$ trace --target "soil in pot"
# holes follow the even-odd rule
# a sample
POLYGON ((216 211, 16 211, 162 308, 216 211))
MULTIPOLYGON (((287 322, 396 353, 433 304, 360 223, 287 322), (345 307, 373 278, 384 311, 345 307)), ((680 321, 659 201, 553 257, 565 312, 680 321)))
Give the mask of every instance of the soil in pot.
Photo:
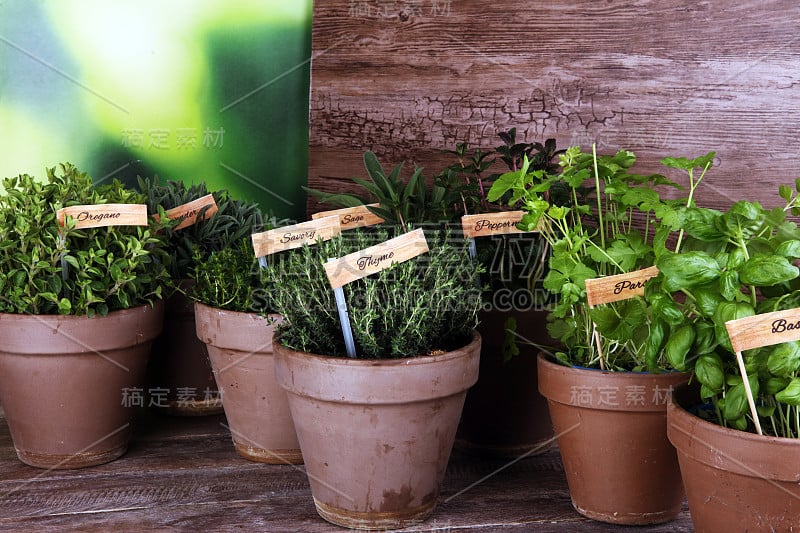
POLYGON ((687 381, 689 376, 683 373, 656 374, 625 372, 609 372, 563 366, 540 354, 539 359, 539 389, 548 401, 574 508, 583 515, 602 522, 631 525, 657 524, 671 520, 680 512, 684 494, 676 454, 667 437, 666 409, 669 396, 674 387, 687 381))
POLYGON ((208 350, 221 395, 224 409, 237 453, 248 460, 274 464, 299 464, 304 461, 290 412, 286 393, 275 381, 273 346, 273 332, 281 317, 273 316, 268 319, 256 314, 227 311, 195 303, 197 335, 208 346, 208 350))
POLYGON ((360 529, 382 529, 403 528, 423 521, 433 512, 452 447, 466 392, 477 381, 480 352, 480 336, 476 333, 468 346, 441 355, 389 360, 365 360, 327 357, 290 350, 275 342, 276 378, 287 391, 317 511, 325 519, 335 524, 360 529))
POLYGON ((692 414, 688 409, 696 407, 699 402, 696 391, 688 387, 679 387, 675 392, 668 408, 668 437, 677 450, 693 524, 697 533, 712 533, 728 531, 800 531, 800 440, 759 435, 723 427, 692 414))
MULTIPOLYGON (((155 341, 148 371, 148 402, 149 406, 167 414, 179 416, 200 416, 220 414, 223 412, 221 397, 215 380, 206 345, 197 337, 195 320, 194 301, 180 292, 176 292, 165 300, 165 315, 163 332, 155 341)), ((180 285, 185 289, 191 281, 185 279, 180 285)))
POLYGON ((482 339, 479 381, 468 391, 456 439, 456 446, 464 451, 484 456, 510 458, 543 453, 549 449, 553 440, 553 430, 546 399, 538 391, 537 359, 538 348, 524 342, 523 338, 544 346, 554 344, 546 332, 546 312, 534 311, 516 311, 504 312, 495 310, 481 313, 478 329, 482 339), (505 362, 503 356, 506 322, 510 316, 516 320, 518 334, 517 343, 520 353, 505 362))
POLYGON ((105 317, 0 314, 0 398, 19 460, 32 466, 51 469, 81 468, 109 462, 125 454, 131 432, 132 419, 141 403, 146 367, 153 339, 160 333, 163 322, 163 304, 159 301, 155 307, 145 306, 111 312, 105 317))

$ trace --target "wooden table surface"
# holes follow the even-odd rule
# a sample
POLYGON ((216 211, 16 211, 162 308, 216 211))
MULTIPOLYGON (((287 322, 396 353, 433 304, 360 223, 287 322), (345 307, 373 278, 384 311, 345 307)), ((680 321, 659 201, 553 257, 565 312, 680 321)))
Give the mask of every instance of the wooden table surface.
MULTIPOLYGON (((236 455, 222 416, 195 418, 176 418, 142 412, 128 453, 112 463, 81 470, 46 471, 26 466, 17 459, 5 420, 0 417, 0 531, 204 531, 328 532, 347 531, 322 520, 316 513, 303 467, 265 465, 249 462, 236 455)), ((426 523, 405 531, 469 532, 478 531, 520 532, 609 531, 689 532, 693 530, 686 505, 675 522, 645 528, 606 525, 584 518, 573 510, 557 448, 542 455, 526 458, 509 465, 508 461, 476 458, 454 450, 435 513, 426 523)))

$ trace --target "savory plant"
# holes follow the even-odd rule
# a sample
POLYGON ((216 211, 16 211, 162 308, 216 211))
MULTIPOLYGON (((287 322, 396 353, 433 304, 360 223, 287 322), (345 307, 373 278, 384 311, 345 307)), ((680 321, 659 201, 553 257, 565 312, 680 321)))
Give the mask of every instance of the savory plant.
MULTIPOLYGON (((466 247, 442 234, 428 236, 429 252, 380 272, 345 285, 343 289, 348 307, 358 357, 379 359, 411 357, 447 351, 466 345, 477 322, 477 313, 481 303, 480 292, 475 285, 480 268, 469 260, 466 247)), ((329 241, 271 256, 271 263, 267 269, 268 279, 274 289, 274 308, 285 319, 280 330, 280 340, 286 346, 295 350, 325 355, 342 357, 347 355, 334 294, 322 264, 328 258, 337 258, 384 241, 393 236, 393 229, 383 228, 376 231, 351 230, 329 241)))
POLYGON ((73 217, 67 217, 64 227, 59 227, 56 212, 63 207, 76 205, 114 203, 145 203, 144 195, 125 188, 118 181, 94 188, 91 178, 70 163, 47 169, 47 181, 42 182, 27 174, 3 180, 5 194, 0 197, 0 312, 13 313, 80 315, 105 315, 111 311, 152 303, 162 297, 163 284, 168 280, 167 268, 169 257, 165 251, 165 240, 160 233, 168 224, 160 224, 151 219, 149 226, 114 226, 77 230, 73 217))
MULTIPOLYGON (((678 370, 692 371, 701 388, 701 397, 712 405, 706 416, 721 425, 747 431, 753 427, 741 374, 725 326, 727 321, 768 312, 800 307, 800 271, 794 263, 800 256, 800 230, 786 215, 800 215, 800 179, 793 190, 786 185, 780 187, 780 197, 785 201, 782 207, 766 209, 757 202, 739 201, 723 212, 706 208, 692 207, 680 213, 677 222, 682 228, 683 243, 679 254, 665 249, 656 260, 661 274, 648 284, 646 298, 654 312, 656 336, 652 343, 662 346, 669 363, 678 370)), ((745 365, 763 428, 776 436, 800 438, 800 342, 791 342, 744 352, 745 365)))
POLYGON ((553 249, 543 287, 556 296, 556 302, 548 318, 548 332, 569 351, 556 353, 556 357, 565 364, 625 371, 636 370, 660 371, 669 367, 669 363, 651 339, 657 338, 657 326, 653 321, 653 312, 641 297, 591 308, 586 301, 585 281, 592 278, 630 272, 655 264, 658 249, 664 248, 671 234, 680 230, 680 215, 686 208, 694 205, 694 191, 711 165, 714 153, 692 160, 665 158, 662 162, 665 166, 686 171, 690 175, 689 198, 677 200, 664 199, 655 187, 681 188, 678 184, 660 174, 641 175, 632 171, 636 158, 631 151, 620 151, 613 155, 598 156, 594 147, 591 153, 582 153, 578 147, 571 147, 560 158, 561 173, 553 176, 542 170, 530 171, 526 156, 521 168, 499 177, 489 192, 489 201, 495 201, 506 195, 511 206, 520 206, 526 213, 519 226, 529 231, 537 228, 553 249), (567 184, 569 201, 555 202, 549 194, 555 184, 567 184), (694 168, 703 169, 695 180, 694 168), (596 343, 595 329, 602 340, 596 343))
MULTIPOLYGON (((196 224, 180 229, 166 228, 168 251, 173 258, 169 268, 172 279, 179 280, 189 278, 196 261, 207 258, 209 254, 237 245, 238 241, 261 229, 263 225, 263 216, 257 204, 234 199, 224 190, 212 192, 219 211, 212 216, 204 219, 202 212, 198 214, 199 220, 196 224)), ((149 211, 155 213, 160 209, 168 210, 205 196, 210 193, 204 183, 188 185, 179 181, 168 180, 162 184, 157 176, 152 179, 139 177, 138 182, 139 189, 146 194, 149 211)))

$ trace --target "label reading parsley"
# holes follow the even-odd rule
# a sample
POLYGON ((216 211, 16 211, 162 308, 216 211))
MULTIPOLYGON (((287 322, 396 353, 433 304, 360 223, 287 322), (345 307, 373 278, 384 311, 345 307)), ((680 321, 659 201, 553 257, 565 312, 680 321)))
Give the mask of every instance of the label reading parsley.
POLYGON ((379 207, 379 203, 327 211, 312 214, 312 219, 316 219, 327 216, 338 216, 340 220, 340 224, 343 230, 351 229, 359 227, 369 226, 382 223, 385 220, 370 211, 367 207, 379 207))
POLYGON ((328 240, 340 233, 341 229, 338 216, 329 216, 298 224, 279 228, 251 235, 255 257, 262 257, 282 251, 301 247, 305 244, 314 245, 318 239, 328 240))
POLYGON ((644 269, 622 274, 591 279, 587 279, 585 283, 586 287, 587 303, 592 307, 596 305, 629 299, 635 296, 643 296, 647 280, 659 275, 658 267, 653 266, 644 269))
POLYGON ((422 229, 418 229, 405 234, 375 246, 370 247, 323 264, 332 287, 336 289, 354 281, 388 268, 393 264, 403 262, 428 252, 429 248, 422 229))
POLYGON ((76 229, 81 229, 112 226, 148 226, 147 206, 143 204, 96 204, 94 205, 83 205, 66 207, 58 210, 56 214, 59 225, 63 226, 68 216, 74 219, 76 229))

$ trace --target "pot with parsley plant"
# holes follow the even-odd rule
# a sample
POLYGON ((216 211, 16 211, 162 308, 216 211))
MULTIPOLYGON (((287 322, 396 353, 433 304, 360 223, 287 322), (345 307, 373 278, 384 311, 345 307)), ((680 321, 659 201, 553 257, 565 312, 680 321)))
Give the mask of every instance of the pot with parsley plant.
POLYGON ((168 278, 161 225, 148 215, 143 195, 123 188, 119 182, 95 188, 90 177, 69 163, 48 169, 44 183, 27 174, 3 180, 5 192, 0 198, 0 360, 0 398, 19 459, 30 465, 43 468, 78 468, 109 462, 126 452, 134 415, 141 395, 151 343, 161 330, 163 320, 162 289, 168 278))
POLYGON ((197 257, 193 277, 195 285, 191 296, 195 299, 196 335, 207 346, 235 449, 243 457, 251 461, 275 464, 298 464, 303 462, 285 391, 275 381, 272 333, 281 319, 274 311, 273 290, 256 260, 248 238, 233 247, 212 253, 207 258, 197 257))
POLYGON ((477 380, 481 337, 474 331, 481 294, 475 285, 479 269, 468 260, 466 247, 435 233, 422 243, 419 229, 388 240, 390 229, 380 228, 372 231, 352 230, 326 242, 274 255, 268 270, 275 279, 275 308, 284 319, 274 339, 277 381, 286 388, 317 511, 324 519, 343 526, 368 529, 400 528, 422 521, 434 511, 467 389, 477 380), (352 345, 348 343, 342 326, 351 323, 352 345), (337 305, 336 292, 341 290, 342 303, 337 305), (348 318, 342 318, 338 310, 346 308, 348 318), (352 276, 346 284, 338 276, 352 276))
POLYGON ((785 185, 779 189, 785 205, 771 209, 749 201, 738 201, 725 211, 692 207, 681 215, 683 246, 678 253, 666 252, 656 261, 661 273, 648 287, 647 296, 658 317, 673 333, 665 347, 673 367, 692 372, 695 389, 683 388, 676 391, 668 409, 668 435, 677 450, 692 519, 697 532, 733 530, 763 531, 788 531, 797 526, 800 513, 800 373, 800 271, 795 264, 800 257, 800 230, 786 215, 800 215, 799 181, 795 190, 785 185))
POLYGON ((558 300, 548 318, 550 334, 566 348, 552 356, 539 356, 539 389, 547 398, 575 509, 585 516, 610 523, 647 524, 669 521, 680 512, 683 491, 675 452, 666 437, 666 404, 671 388, 688 380, 688 374, 675 372, 663 350, 668 332, 642 297, 644 288, 655 273, 653 267, 659 252, 680 228, 679 215, 694 204, 695 189, 712 163, 713 153, 691 161, 664 158, 663 165, 689 174, 689 197, 677 200, 664 199, 656 187, 679 187, 661 174, 639 175, 632 170, 636 155, 627 151, 601 156, 572 147, 561 158, 561 174, 556 178, 526 169, 499 177, 489 199, 511 192, 511 203, 526 211, 521 227, 538 227, 553 248, 544 285, 558 300), (571 201, 564 205, 553 205, 544 194, 556 179, 569 185, 571 201))
POLYGON ((233 246, 261 227, 262 215, 256 204, 232 199, 227 191, 221 190, 210 193, 204 183, 188 185, 179 181, 168 180, 162 183, 157 177, 152 179, 139 177, 138 187, 146 194, 150 210, 156 213, 160 207, 178 223, 165 230, 168 252, 171 256, 170 271, 173 287, 165 301, 165 320, 163 333, 155 342, 149 368, 149 405, 172 415, 195 416, 218 414, 223 411, 221 398, 214 378, 206 347, 197 337, 193 301, 187 294, 191 292, 193 282, 191 276, 197 261, 206 259, 212 253, 233 246))

